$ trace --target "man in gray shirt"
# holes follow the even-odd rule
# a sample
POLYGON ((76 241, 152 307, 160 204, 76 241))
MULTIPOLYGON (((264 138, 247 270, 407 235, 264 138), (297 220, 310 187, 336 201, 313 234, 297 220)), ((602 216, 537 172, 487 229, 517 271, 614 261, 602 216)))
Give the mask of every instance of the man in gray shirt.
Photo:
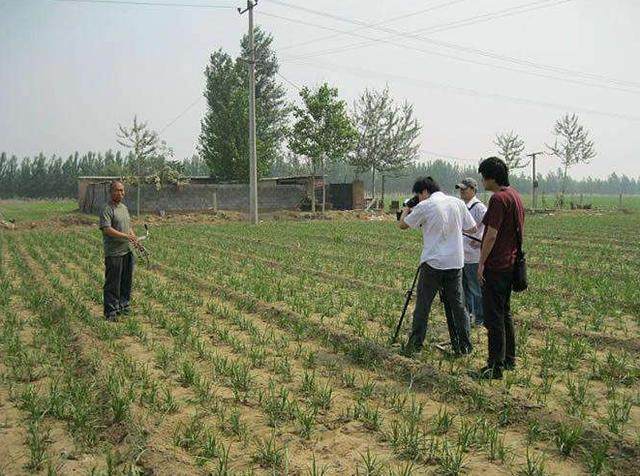
POLYGON ((130 216, 127 208, 122 201, 124 197, 124 185, 118 181, 113 181, 110 187, 111 199, 105 206, 100 218, 100 227, 102 231, 105 260, 104 309, 104 317, 109 321, 116 322, 118 314, 128 314, 130 310, 130 302, 134 261, 131 245, 138 246, 138 241, 130 222, 130 216))
POLYGON ((482 292, 480 284, 477 277, 477 272, 480 255, 481 242, 484 230, 482 223, 487 207, 477 198, 476 194, 478 187, 477 181, 472 178, 465 178, 455 186, 477 224, 478 230, 476 234, 464 236, 464 254, 463 285, 467 310, 473 315, 475 321, 475 325, 480 326, 484 324, 484 318, 482 304, 482 292), (476 240, 469 237, 473 236, 476 240))

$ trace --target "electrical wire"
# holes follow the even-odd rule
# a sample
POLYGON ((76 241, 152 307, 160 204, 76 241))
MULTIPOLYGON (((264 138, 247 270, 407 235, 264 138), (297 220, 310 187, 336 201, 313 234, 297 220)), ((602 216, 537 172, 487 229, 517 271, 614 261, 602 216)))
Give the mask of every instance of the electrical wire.
MULTIPOLYGON (((535 62, 531 60, 503 55, 487 50, 478 49, 440 40, 436 40, 415 34, 444 31, 450 29, 446 26, 463 22, 467 24, 477 23, 468 20, 479 19, 485 21, 554 6, 574 0, 562 0, 549 4, 549 0, 544 0, 509 8, 488 14, 480 15, 441 26, 423 28, 407 32, 388 29, 374 28, 391 34, 391 36, 380 38, 373 38, 366 41, 327 50, 305 54, 306 58, 352 50, 369 45, 377 41, 384 40, 400 36, 467 53, 474 54, 506 62, 510 62, 520 65, 562 74, 568 74, 592 80, 604 82, 613 85, 627 86, 640 88, 640 82, 621 80, 601 75, 535 62), (525 6, 530 8, 522 10, 525 6)), ((356 20, 352 20, 342 17, 341 21, 357 24, 361 23, 356 20)), ((362 26, 356 30, 364 28, 373 28, 379 24, 374 24, 366 26, 362 26)), ((322 12, 314 11, 317 15, 327 16, 322 12)), ((331 18, 336 17, 332 14, 331 18)), ((285 2, 277 2, 281 4, 285 2)))
MULTIPOLYGON (((389 18, 375 23, 362 25, 350 31, 353 32, 359 31, 363 29, 390 23, 403 19, 419 15, 433 11, 469 0, 452 0, 454 1, 449 1, 443 4, 435 5, 415 11, 389 18)), ((332 39, 344 35, 341 33, 336 33, 338 34, 329 35, 312 39, 304 42, 282 47, 278 50, 283 51, 294 48, 332 39)))
MULTIPOLYGON (((632 89, 625 87, 593 83, 579 79, 575 79, 558 76, 554 76, 549 74, 516 68, 510 66, 494 64, 435 51, 387 40, 383 38, 376 38, 360 34, 347 30, 342 30, 332 27, 310 22, 296 18, 287 17, 267 12, 261 12, 261 16, 266 16, 320 29, 337 32, 361 38, 365 38, 370 41, 387 44, 398 47, 462 62, 495 68, 548 79, 587 86, 617 91, 634 94, 640 94, 640 90, 632 89)), ((329 53, 339 52, 344 49, 342 48, 331 50, 326 50, 317 54, 309 54, 284 58, 288 60, 308 59, 317 56, 329 53)))
POLYGON ((456 94, 477 97, 484 97, 519 104, 523 104, 536 106, 565 111, 579 112, 589 114, 624 120, 632 122, 640 122, 640 116, 636 116, 587 108, 577 107, 557 103, 534 100, 517 96, 512 96, 495 93, 488 93, 469 88, 458 87, 417 78, 409 77, 397 74, 350 66, 337 65, 329 63, 307 62, 297 60, 293 61, 285 61, 285 63, 295 64, 337 72, 346 72, 355 76, 365 78, 378 77, 395 80, 416 85, 423 87, 446 90, 456 94))
POLYGON ((160 129, 159 134, 161 134, 167 129, 175 123, 197 104, 202 100, 203 96, 199 95, 197 99, 195 100, 190 104, 179 114, 162 128, 160 129))

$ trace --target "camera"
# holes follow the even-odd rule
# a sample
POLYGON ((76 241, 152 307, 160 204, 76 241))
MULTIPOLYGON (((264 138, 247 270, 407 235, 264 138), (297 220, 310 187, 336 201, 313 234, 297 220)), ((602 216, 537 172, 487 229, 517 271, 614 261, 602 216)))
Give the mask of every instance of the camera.
POLYGON ((408 199, 407 199, 403 202, 403 206, 410 208, 412 208, 416 206, 420 201, 418 196, 416 195, 414 195, 414 196, 408 199))
MULTIPOLYGON (((403 203, 403 207, 413 208, 414 207, 420 202, 419 198, 416 194, 412 197, 404 200, 403 203)), ((400 220, 401 215, 402 211, 398 211, 397 210, 396 215, 397 220, 400 220)))

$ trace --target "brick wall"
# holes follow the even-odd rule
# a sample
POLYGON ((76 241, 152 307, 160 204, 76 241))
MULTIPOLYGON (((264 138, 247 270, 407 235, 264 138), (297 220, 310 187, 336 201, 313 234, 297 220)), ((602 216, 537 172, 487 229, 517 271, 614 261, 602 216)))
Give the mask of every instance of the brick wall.
MULTIPOLYGON (((173 185, 163 187, 159 192, 152 185, 143 185, 141 189, 141 211, 148 212, 155 212, 159 210, 172 211, 199 211, 213 208, 215 199, 219 210, 240 211, 249 211, 249 187, 245 184, 196 184, 190 183, 177 187, 173 185)), ((272 182, 258 182, 258 200, 259 209, 263 211, 289 209, 296 209, 306 194, 305 185, 297 184, 278 184, 272 182)), ((83 212, 96 214, 100 212, 109 197, 109 182, 84 184, 85 192, 80 198, 80 208, 83 212)), ((136 195, 137 191, 135 186, 127 186, 124 202, 133 213, 136 208, 136 195)))

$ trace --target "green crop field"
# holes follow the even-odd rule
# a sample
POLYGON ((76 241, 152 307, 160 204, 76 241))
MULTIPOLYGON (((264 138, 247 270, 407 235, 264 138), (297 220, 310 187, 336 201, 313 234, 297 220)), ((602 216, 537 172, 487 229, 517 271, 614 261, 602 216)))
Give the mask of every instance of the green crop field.
POLYGON ((0 213, 4 216, 5 220, 12 220, 19 224, 22 222, 47 220, 68 214, 73 211, 78 209, 78 205, 76 200, 66 199, 58 200, 0 200, 0 213))
POLYGON ((396 230, 394 221, 270 221, 254 227, 238 222, 204 224, 164 223, 150 228, 151 267, 139 262, 134 280, 134 314, 115 324, 101 319, 103 264, 100 234, 96 226, 46 227, 0 232, 0 474, 259 474, 326 475, 511 474, 531 476, 550 474, 637 474, 640 463, 640 213, 566 212, 528 217, 525 242, 530 268, 531 289, 513 298, 518 347, 518 367, 501 381, 479 382, 468 376, 486 359, 486 330, 473 329, 475 352, 458 360, 436 349, 434 344, 448 339, 441 305, 434 305, 425 351, 409 359, 388 342, 419 259, 421 234, 396 230))

